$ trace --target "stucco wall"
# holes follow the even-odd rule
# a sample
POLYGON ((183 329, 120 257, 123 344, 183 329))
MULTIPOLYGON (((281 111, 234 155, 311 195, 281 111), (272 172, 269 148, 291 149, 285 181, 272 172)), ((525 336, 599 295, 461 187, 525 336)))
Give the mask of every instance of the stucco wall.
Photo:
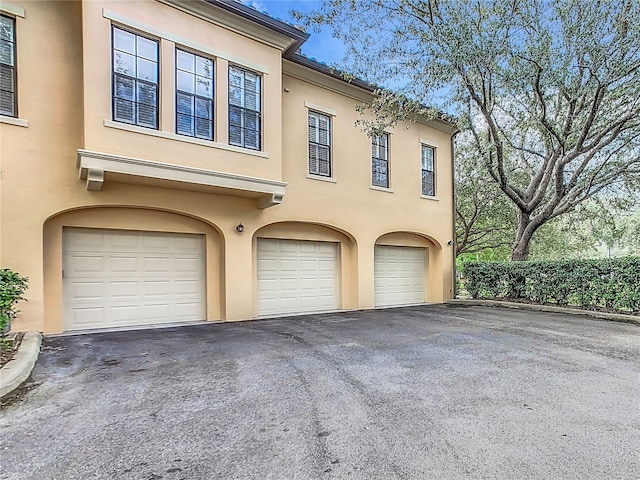
MULTIPOLYGON (((0 264, 30 277, 29 290, 13 329, 58 332, 63 329, 62 306, 61 238, 64 226, 198 233, 207 235, 207 320, 242 320, 257 316, 256 238, 284 238, 338 242, 340 246, 340 309, 370 308, 374 306, 374 244, 423 246, 429 249, 427 301, 439 302, 451 297, 453 249, 446 244, 452 237, 451 168, 450 134, 417 122, 397 127, 390 136, 390 192, 371 189, 370 139, 354 126, 356 99, 290 75, 282 76, 281 52, 273 47, 214 25, 158 2, 14 2, 25 10, 25 18, 17 18, 19 117, 28 120, 27 128, 0 122, 0 145, 2 177, 0 181, 0 264), (104 10, 151 27, 227 53, 228 57, 265 67, 264 106, 265 157, 191 143, 169 136, 165 138, 104 126, 111 117, 110 24, 104 10), (260 211, 254 200, 228 195, 150 186, 148 181, 120 183, 107 179, 99 192, 88 192, 75 167, 78 148, 130 157, 288 181, 283 204, 260 211), (333 110, 332 140, 334 175, 332 182, 307 178, 307 102, 333 110), (437 198, 421 198, 420 141, 437 148, 437 198), (239 222, 246 226, 243 234, 234 231, 239 222)), ((173 132, 173 41, 164 38, 162 42, 161 130, 173 132)), ((217 142, 226 142, 226 59, 216 59, 217 142)))

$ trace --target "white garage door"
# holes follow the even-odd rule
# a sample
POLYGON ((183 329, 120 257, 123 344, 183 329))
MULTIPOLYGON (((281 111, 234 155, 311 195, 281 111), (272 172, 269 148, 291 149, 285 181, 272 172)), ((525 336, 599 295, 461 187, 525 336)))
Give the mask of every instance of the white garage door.
POLYGON ((305 313, 334 310, 338 309, 338 247, 337 243, 323 242, 259 239, 257 247, 258 303, 260 315, 271 315, 305 313))
POLYGON ((122 326, 144 325, 203 320, 205 316, 205 286, 204 237, 200 235, 111 230, 77 229, 68 228, 63 231, 63 285, 65 330, 76 330, 122 326))
POLYGON ((374 280, 375 286, 375 305, 379 307, 386 306, 398 306, 425 303, 425 295, 426 255, 426 249, 413 247, 379 246, 375 246, 375 259, 374 266, 375 276, 374 280))

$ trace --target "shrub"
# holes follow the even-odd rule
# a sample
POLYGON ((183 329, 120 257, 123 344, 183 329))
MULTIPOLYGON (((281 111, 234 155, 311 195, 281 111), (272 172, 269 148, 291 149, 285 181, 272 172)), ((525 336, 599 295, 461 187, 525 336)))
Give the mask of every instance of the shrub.
POLYGON ((541 303, 552 303, 560 305, 571 305, 592 309, 603 308, 628 313, 640 313, 640 257, 624 257, 614 259, 517 262, 468 262, 462 265, 466 289, 473 298, 492 299, 518 299, 541 303))
POLYGON ((0 269, 0 337, 3 338, 10 328, 11 320, 16 317, 19 310, 15 309, 17 303, 22 300, 26 300, 22 295, 27 288, 28 278, 19 276, 21 275, 8 269, 0 269))

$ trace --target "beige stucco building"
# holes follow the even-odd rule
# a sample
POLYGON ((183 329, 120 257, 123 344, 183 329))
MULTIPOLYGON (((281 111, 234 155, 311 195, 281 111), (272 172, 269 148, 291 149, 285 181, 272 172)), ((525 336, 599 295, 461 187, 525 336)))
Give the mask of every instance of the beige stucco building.
POLYGON ((300 313, 371 308, 445 301, 452 296, 452 135, 454 127, 444 121, 414 122, 372 139, 355 127, 356 105, 371 99, 371 89, 360 81, 346 83, 324 66, 297 53, 307 34, 233 1, 38 1, 2 0, 1 10, 0 190, 0 265, 30 277, 27 300, 13 326, 15 330, 67 331, 195 321, 230 321, 300 313))

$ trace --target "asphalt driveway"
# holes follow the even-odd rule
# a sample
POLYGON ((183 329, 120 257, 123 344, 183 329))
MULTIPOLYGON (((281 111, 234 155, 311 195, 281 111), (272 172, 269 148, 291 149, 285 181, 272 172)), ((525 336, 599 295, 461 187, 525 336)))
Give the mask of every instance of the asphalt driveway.
POLYGON ((640 344, 638 326, 580 317, 492 308, 439 306, 343 313, 237 323, 47 338, 32 379, 35 387, 4 409, 0 419, 0 477, 8 479, 70 480, 79 479, 416 479, 635 479, 640 477, 640 344))

